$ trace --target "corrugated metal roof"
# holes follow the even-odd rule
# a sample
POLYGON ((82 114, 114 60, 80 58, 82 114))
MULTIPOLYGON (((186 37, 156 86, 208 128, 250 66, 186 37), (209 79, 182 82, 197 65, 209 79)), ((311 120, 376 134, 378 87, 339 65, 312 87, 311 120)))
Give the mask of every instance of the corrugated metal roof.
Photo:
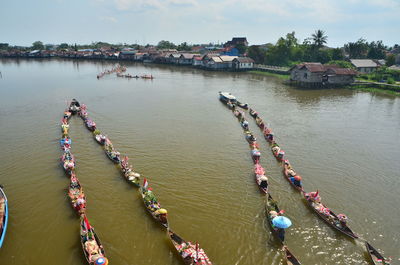
POLYGON ((217 63, 222 63, 223 62, 219 56, 215 56, 210 59, 217 63))
POLYGON ((248 57, 239 57, 235 59, 240 63, 254 63, 254 60, 248 57))
POLYGON ((223 56, 219 56, 223 62, 231 62, 235 59, 239 57, 237 56, 233 56, 221 55, 223 56))
POLYGON ((376 67, 378 66, 373 60, 369 59, 350 59, 351 62, 354 66, 358 68, 361 67, 376 67))

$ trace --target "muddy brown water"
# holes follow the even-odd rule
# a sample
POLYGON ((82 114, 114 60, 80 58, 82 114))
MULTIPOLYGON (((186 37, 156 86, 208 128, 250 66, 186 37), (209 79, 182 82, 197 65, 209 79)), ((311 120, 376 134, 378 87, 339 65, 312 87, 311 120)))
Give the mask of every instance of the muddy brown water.
MULTIPOLYGON (((215 264, 224 265, 282 264, 282 256, 275 238, 271 236, 264 212, 265 197, 259 192, 254 180, 249 149, 238 121, 218 99, 218 91, 230 91, 241 100, 250 104, 273 129, 279 143, 294 167, 303 176, 304 188, 309 191, 319 189, 324 203, 337 213, 346 213, 353 230, 399 264, 400 242, 400 180, 400 98, 339 89, 325 90, 297 90, 283 84, 279 79, 240 73, 216 73, 187 68, 126 63, 128 73, 141 75, 146 73, 155 75, 154 81, 118 78, 113 74, 97 80, 96 75, 104 69, 112 67, 114 62, 58 60, 4 60, 0 62, 0 162, 0 183, 4 185, 9 200, 10 214, 8 233, 0 254, 0 265, 76 265, 85 263, 79 240, 79 219, 70 206, 66 191, 69 182, 58 162, 61 152, 58 143, 61 133, 59 124, 67 99, 76 98, 87 105, 89 114, 101 131, 107 134, 120 152, 129 156, 137 170, 148 179, 161 204, 168 210, 171 228, 184 239, 200 243, 215 264)), ((146 212, 137 189, 124 181, 117 168, 107 157, 78 117, 72 117, 70 124, 72 150, 77 160, 77 174, 87 196, 87 214, 103 243, 111 265, 149 265, 182 264, 162 227, 146 212)), ((250 129, 259 139, 262 155, 261 162, 270 178, 270 192, 294 224, 286 232, 287 245, 303 264, 369 264, 363 245, 335 231, 316 216, 283 177, 280 166, 274 158, 253 119, 249 115, 250 129)))

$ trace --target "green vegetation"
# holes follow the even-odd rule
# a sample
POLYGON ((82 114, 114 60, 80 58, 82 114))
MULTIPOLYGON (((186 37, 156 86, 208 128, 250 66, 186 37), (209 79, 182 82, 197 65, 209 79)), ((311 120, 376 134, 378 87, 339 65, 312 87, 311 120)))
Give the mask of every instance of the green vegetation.
POLYGON ((400 80, 400 71, 388 69, 387 67, 380 67, 376 72, 368 74, 363 74, 359 76, 359 80, 365 81, 382 82, 386 82, 389 84, 395 84, 396 80, 398 83, 400 80))
MULTIPOLYGON (((253 59, 258 64, 262 64, 280 66, 292 66, 301 62, 319 62, 323 64, 337 64, 342 67, 352 68, 351 63, 346 63, 345 58, 360 59, 388 59, 388 66, 394 64, 395 55, 388 53, 392 49, 384 45, 382 41, 373 41, 369 43, 365 39, 361 38, 355 42, 350 42, 341 47, 331 48, 324 45, 327 43, 328 37, 324 31, 320 30, 316 30, 310 37, 305 39, 302 43, 296 37, 294 32, 289 33, 284 37, 279 38, 275 44, 255 45, 248 47, 247 52, 249 57, 253 59)), ((397 44, 393 48, 398 48, 397 44)))
POLYGON ((288 74, 281 74, 268 72, 262 71, 251 70, 253 71, 248 71, 248 73, 257 74, 259 75, 270 76, 276 77, 284 80, 288 80, 290 77, 290 75, 288 74))
POLYGON ((380 94, 385 94, 389 95, 400 96, 400 90, 398 91, 386 90, 378 88, 358 86, 357 87, 353 86, 349 86, 348 89, 355 90, 363 91, 368 92, 380 94))
POLYGON ((35 41, 32 45, 32 49, 35 50, 43 50, 44 48, 44 46, 42 42, 40 41, 35 41))

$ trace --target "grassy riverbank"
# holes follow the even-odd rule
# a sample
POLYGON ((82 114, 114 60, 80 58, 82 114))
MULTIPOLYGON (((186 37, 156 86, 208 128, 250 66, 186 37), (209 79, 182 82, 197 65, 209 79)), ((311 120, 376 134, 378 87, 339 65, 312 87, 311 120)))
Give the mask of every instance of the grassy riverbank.
POLYGON ((248 73, 256 74, 260 75, 269 76, 273 76, 279 78, 283 80, 287 80, 291 77, 290 76, 289 74, 280 74, 263 71, 253 70, 252 71, 248 71, 248 73))
POLYGON ((363 86, 357 87, 348 86, 347 88, 351 90, 356 90, 373 93, 380 94, 392 95, 396 96, 400 96, 400 90, 398 91, 386 90, 378 88, 366 87, 361 87, 363 86))

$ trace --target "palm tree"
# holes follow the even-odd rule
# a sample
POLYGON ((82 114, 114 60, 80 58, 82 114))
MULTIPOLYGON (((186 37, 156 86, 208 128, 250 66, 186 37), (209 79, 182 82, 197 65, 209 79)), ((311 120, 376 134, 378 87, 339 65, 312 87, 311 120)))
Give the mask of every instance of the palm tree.
POLYGON ((313 44, 319 48, 323 46, 323 45, 327 43, 328 36, 326 36, 324 31, 320 30, 315 31, 311 36, 313 41, 313 44))

